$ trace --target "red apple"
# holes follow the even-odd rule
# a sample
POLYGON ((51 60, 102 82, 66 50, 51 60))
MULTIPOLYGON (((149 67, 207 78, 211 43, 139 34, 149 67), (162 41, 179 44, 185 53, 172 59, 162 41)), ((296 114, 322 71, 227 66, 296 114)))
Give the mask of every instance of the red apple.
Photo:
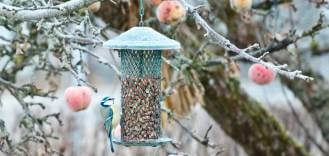
POLYGON ((68 88, 67 88, 65 92, 65 98, 67 105, 68 103, 69 108, 75 112, 81 111, 87 109, 91 102, 92 91, 89 87, 83 86, 72 86, 68 88))
POLYGON ((182 4, 179 1, 175 0, 164 0, 166 1, 162 1, 160 5, 158 6, 157 11, 157 16, 158 20, 162 23, 174 25, 181 21, 186 14, 186 11, 182 4))
POLYGON ((263 85, 268 84, 274 80, 276 74, 275 73, 275 72, 261 64, 253 64, 250 68, 248 72, 249 79, 250 79, 255 83, 261 85, 263 85))

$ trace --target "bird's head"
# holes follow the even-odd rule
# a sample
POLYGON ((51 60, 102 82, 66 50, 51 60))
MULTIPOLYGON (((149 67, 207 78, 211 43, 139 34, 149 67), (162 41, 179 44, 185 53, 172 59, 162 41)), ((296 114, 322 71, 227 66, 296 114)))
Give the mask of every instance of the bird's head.
POLYGON ((111 98, 107 96, 108 97, 104 97, 101 102, 100 105, 103 107, 109 107, 113 105, 114 103, 114 98, 111 98), (113 102, 108 102, 111 101, 113 102))

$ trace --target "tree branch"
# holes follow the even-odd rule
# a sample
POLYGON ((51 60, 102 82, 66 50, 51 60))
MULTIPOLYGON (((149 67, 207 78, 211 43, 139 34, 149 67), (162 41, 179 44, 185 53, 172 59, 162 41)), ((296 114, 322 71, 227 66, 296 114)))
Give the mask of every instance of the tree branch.
POLYGON ((6 86, 13 89, 17 90, 21 90, 21 88, 12 83, 1 78, 0 79, 0 85, 6 86))
POLYGON ((208 135, 212 127, 212 125, 208 128, 205 134, 204 138, 203 138, 200 136, 199 136, 190 130, 190 128, 188 128, 175 117, 173 113, 168 110, 164 109, 161 109, 161 111, 166 113, 169 117, 169 118, 173 120, 185 131, 195 140, 201 144, 207 147, 209 147, 213 149, 219 148, 217 147, 219 146, 215 144, 210 142, 209 137, 208 139, 208 135))
POLYGON ((292 79, 298 78, 307 81, 311 81, 314 79, 311 77, 303 75, 301 71, 298 70, 294 71, 289 71, 286 69, 288 65, 275 65, 269 62, 267 62, 263 61, 261 57, 254 57, 246 52, 260 49, 259 45, 255 44, 251 46, 244 49, 241 49, 236 46, 223 36, 219 34, 209 26, 207 22, 200 16, 196 9, 196 8, 189 4, 184 0, 180 0, 183 4, 188 10, 188 11, 192 16, 195 20, 196 23, 206 31, 205 35, 204 36, 209 38, 212 42, 228 51, 231 51, 246 59, 247 60, 264 65, 265 66, 280 74, 292 79))
POLYGON ((67 67, 67 68, 78 82, 81 81, 82 82, 91 88, 97 93, 98 89, 97 91, 97 88, 85 80, 81 77, 80 77, 78 73, 72 69, 68 64, 67 67))
POLYGON ((78 37, 80 36, 66 35, 64 34, 55 29, 55 35, 59 37, 60 38, 65 39, 65 40, 77 43, 84 45, 99 45, 103 43, 102 41, 94 39, 88 38, 78 37))
POLYGON ((119 80, 121 79, 121 73, 119 69, 113 64, 109 63, 109 61, 108 61, 104 58, 98 55, 97 55, 86 48, 79 46, 73 46, 74 49, 76 49, 80 50, 85 53, 95 58, 95 60, 96 58, 98 62, 107 66, 114 70, 119 80))
POLYGON ((291 0, 267 0, 265 1, 264 1, 257 3, 252 6, 253 9, 259 9, 268 10, 272 8, 272 6, 286 3, 290 3, 293 1, 291 0))
MULTIPOLYGON (((271 43, 266 47, 257 51, 255 51, 249 54, 256 57, 262 55, 267 52, 271 53, 284 49, 291 44, 296 43, 297 41, 306 37, 312 36, 319 32, 320 31, 328 28, 329 26, 329 24, 324 24, 322 21, 323 16, 321 16, 317 24, 316 24, 309 30, 305 31, 299 35, 288 35, 287 37, 280 41, 274 41, 271 43)), ((241 56, 238 55, 233 57, 234 60, 242 59, 245 57, 241 56)))
POLYGON ((52 6, 39 8, 22 8, 9 5, 0 2, 0 16, 4 16, 15 20, 29 21, 30 20, 39 20, 45 18, 50 18, 59 16, 67 14, 74 11, 75 10, 88 6, 97 1, 103 1, 101 0, 70 0, 70 1, 60 4, 56 6, 52 6))

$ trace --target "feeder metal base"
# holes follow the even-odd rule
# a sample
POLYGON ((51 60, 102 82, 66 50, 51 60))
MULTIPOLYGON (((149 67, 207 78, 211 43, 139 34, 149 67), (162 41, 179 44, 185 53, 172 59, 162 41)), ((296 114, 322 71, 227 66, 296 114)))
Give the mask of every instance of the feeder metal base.
POLYGON ((173 141, 171 140, 173 139, 167 138, 163 138, 165 137, 154 140, 137 141, 131 141, 127 142, 117 138, 113 138, 113 143, 124 146, 128 147, 131 146, 150 146, 154 147, 167 144, 173 141))

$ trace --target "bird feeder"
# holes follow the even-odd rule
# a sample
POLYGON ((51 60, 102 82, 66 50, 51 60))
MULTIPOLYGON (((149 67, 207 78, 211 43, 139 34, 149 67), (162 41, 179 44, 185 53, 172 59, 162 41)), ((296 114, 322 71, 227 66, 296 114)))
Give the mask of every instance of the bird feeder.
POLYGON ((121 125, 121 139, 117 140, 116 138, 113 143, 129 146, 156 146, 165 144, 171 141, 169 138, 162 137, 161 128, 161 120, 160 116, 161 112, 160 100, 161 96, 161 66, 162 60, 161 56, 163 50, 171 50, 180 48, 180 44, 176 41, 172 40, 151 28, 142 26, 140 27, 134 27, 115 38, 104 43, 105 47, 119 51, 119 56, 121 60, 121 69, 122 73, 121 78, 121 99, 122 105, 120 127, 121 125))

